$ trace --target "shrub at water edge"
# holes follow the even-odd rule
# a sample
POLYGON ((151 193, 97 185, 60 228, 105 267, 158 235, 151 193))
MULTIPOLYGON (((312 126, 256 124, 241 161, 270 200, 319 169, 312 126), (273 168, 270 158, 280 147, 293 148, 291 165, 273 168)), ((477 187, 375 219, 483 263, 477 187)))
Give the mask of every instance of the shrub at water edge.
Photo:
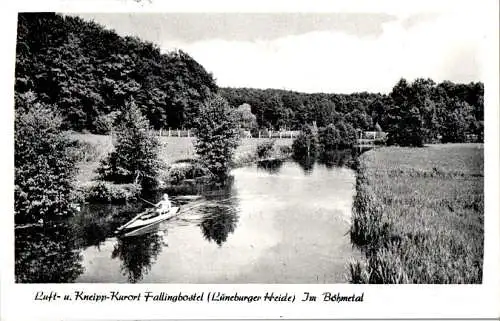
POLYGON ((84 196, 86 201, 100 203, 125 203, 125 202, 137 199, 141 192, 141 185, 131 183, 127 184, 114 184, 109 182, 101 181, 96 183, 91 185, 83 191, 84 196))
POLYGON ((256 153, 257 151, 257 156, 262 159, 263 158, 268 158, 272 156, 272 154, 275 144, 275 140, 269 140, 271 141, 266 141, 258 144, 257 146, 256 153))
POLYGON ((195 121, 196 139, 195 146, 196 152, 199 156, 201 161, 212 174, 215 181, 220 182, 225 181, 229 174, 231 162, 234 152, 239 142, 238 124, 234 113, 224 99, 217 95, 215 95, 210 98, 201 106, 199 114, 195 121))
POLYGON ((124 109, 117 119, 117 124, 115 132, 116 138, 114 149, 101 163, 98 172, 102 179, 118 183, 139 183, 144 190, 152 190, 158 186, 158 176, 163 166, 159 160, 160 144, 158 137, 149 129, 149 123, 134 102, 130 101, 126 105, 124 109))
POLYGON ((29 101, 22 102, 31 105, 26 113, 18 109, 15 116, 15 223, 32 223, 40 219, 50 220, 71 215, 73 211, 70 206, 73 187, 73 181, 76 174, 76 162, 75 143, 61 132, 62 119, 44 105, 29 101))
POLYGON ((293 142, 292 147, 294 155, 294 158, 298 158, 297 159, 306 157, 309 158, 315 158, 318 153, 318 142, 317 127, 309 125, 303 125, 302 129, 297 137, 293 142))

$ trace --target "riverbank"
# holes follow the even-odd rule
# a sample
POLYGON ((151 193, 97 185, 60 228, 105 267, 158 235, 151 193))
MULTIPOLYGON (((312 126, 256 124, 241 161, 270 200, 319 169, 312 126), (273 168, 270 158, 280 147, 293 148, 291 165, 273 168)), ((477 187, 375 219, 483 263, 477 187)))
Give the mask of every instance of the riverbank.
POLYGON ((483 167, 484 151, 483 144, 447 144, 415 148, 386 147, 369 151, 360 157, 356 185, 357 194, 354 200, 351 230, 351 241, 365 253, 365 258, 351 263, 351 282, 356 283, 482 283, 484 227, 484 171, 483 167))
MULTIPOLYGON (((91 188, 98 184, 96 171, 99 166, 100 161, 113 149, 113 144, 111 136, 90 134, 72 133, 71 137, 77 140, 83 146, 82 151, 83 155, 82 160, 78 165, 77 188, 84 190, 91 188)), ((173 182, 169 182, 170 174, 170 169, 180 170, 183 164, 194 163, 197 157, 194 147, 195 138, 181 137, 160 137, 161 145, 160 159, 167 167, 167 171, 161 175, 167 186, 171 186, 173 182)), ((248 138, 250 139, 242 139, 234 154, 232 165, 233 168, 249 164, 258 160, 257 153, 257 146, 268 140, 264 139, 248 138)), ((293 139, 273 139, 276 150, 280 151, 282 146, 291 146, 293 139)), ((102 193, 106 194, 106 198, 112 200, 114 193, 102 193)), ((125 199, 123 193, 117 193, 121 201, 125 199)), ((176 186, 182 191, 187 186, 176 186)), ((126 198, 133 198, 133 195, 126 194, 126 198)), ((192 182, 188 182, 187 187, 190 187, 192 182)))

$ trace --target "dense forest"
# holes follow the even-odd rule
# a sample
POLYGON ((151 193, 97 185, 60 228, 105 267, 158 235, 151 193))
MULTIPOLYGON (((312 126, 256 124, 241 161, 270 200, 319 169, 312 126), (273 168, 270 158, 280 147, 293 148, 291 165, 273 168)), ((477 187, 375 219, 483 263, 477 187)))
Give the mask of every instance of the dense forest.
MULTIPOLYGON (((484 87, 482 83, 457 84, 447 81, 437 84, 429 79, 418 79, 409 84, 405 79, 401 79, 394 87, 389 95, 367 92, 348 94, 315 93, 311 94, 275 89, 229 88, 221 88, 220 93, 233 106, 239 106, 244 103, 251 105, 251 111, 255 116, 259 128, 281 129, 285 128, 294 130, 298 130, 305 124, 316 122, 318 127, 323 127, 341 122, 348 123, 357 129, 368 130, 374 130, 378 128, 390 132, 401 131, 402 123, 410 121, 411 115, 422 131, 426 141, 431 141, 436 135, 447 137, 455 134, 447 132, 453 128, 460 128, 464 134, 476 134, 480 136, 482 132, 484 87)), ((448 141, 455 141, 452 137, 448 141)))
POLYGON ((64 126, 68 129, 98 133, 105 133, 110 130, 118 113, 126 106, 126 101, 133 99, 153 128, 191 128, 199 109, 211 94, 218 93, 226 99, 231 108, 242 111, 242 122, 248 130, 267 129, 277 130, 281 129, 300 130, 303 125, 315 122, 319 128, 343 121, 356 129, 387 131, 395 142, 404 145, 419 145, 423 142, 462 142, 472 135, 477 140, 483 140, 483 105, 484 87, 482 83, 457 84, 447 81, 438 84, 429 79, 417 79, 412 82, 401 79, 389 94, 363 92, 350 94, 315 93, 310 94, 278 89, 218 88, 212 75, 186 53, 181 50, 163 53, 155 44, 131 37, 120 37, 116 33, 93 22, 85 21, 79 18, 51 13, 22 13, 18 21, 16 77, 16 109, 31 105, 25 101, 35 101, 51 107, 63 116, 64 126), (419 142, 413 143, 417 136, 419 142))
MULTIPOLYGON (((205 69, 187 54, 179 50, 162 54, 156 45, 131 37, 120 37, 114 31, 108 30, 93 22, 88 22, 79 18, 51 13, 23 13, 18 16, 16 75, 15 89, 17 102, 27 97, 51 106, 64 116, 64 123, 68 129, 101 133, 108 131, 116 114, 124 107, 127 100, 133 99, 147 118, 152 126, 158 129, 164 127, 189 127, 196 110, 209 94, 218 90, 213 78, 205 69)), ((16 103, 16 108, 24 104, 16 103)))

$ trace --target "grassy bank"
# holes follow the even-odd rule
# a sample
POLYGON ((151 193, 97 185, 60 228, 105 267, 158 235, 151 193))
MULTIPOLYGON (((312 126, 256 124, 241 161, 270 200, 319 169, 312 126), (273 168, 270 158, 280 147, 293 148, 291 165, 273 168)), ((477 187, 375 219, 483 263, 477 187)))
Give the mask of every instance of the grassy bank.
POLYGON ((360 158, 356 188, 357 192, 354 202, 351 236, 353 243, 359 246, 365 254, 366 259, 351 263, 351 283, 481 283, 482 276, 484 228, 483 224, 484 206, 483 179, 483 144, 450 144, 448 145, 433 145, 423 148, 406 148, 390 147, 373 150, 366 153, 360 158))

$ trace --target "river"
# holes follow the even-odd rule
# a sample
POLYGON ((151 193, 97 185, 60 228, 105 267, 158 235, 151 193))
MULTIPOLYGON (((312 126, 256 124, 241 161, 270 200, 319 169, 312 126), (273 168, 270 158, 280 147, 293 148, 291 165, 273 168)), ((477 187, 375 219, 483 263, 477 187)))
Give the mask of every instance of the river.
POLYGON ((117 238, 113 233, 116 228, 147 206, 143 203, 117 206, 103 205, 88 205, 64 226, 27 231, 16 232, 16 277, 18 282, 153 283, 343 283, 347 281, 347 264, 350 258, 359 255, 353 249, 348 235, 353 197, 355 190, 355 172, 347 167, 328 163, 286 161, 269 165, 253 165, 234 169, 232 183, 222 191, 204 193, 199 199, 188 201, 184 198, 173 197, 173 202, 192 209, 171 220, 153 227, 146 233, 135 237, 117 238))

